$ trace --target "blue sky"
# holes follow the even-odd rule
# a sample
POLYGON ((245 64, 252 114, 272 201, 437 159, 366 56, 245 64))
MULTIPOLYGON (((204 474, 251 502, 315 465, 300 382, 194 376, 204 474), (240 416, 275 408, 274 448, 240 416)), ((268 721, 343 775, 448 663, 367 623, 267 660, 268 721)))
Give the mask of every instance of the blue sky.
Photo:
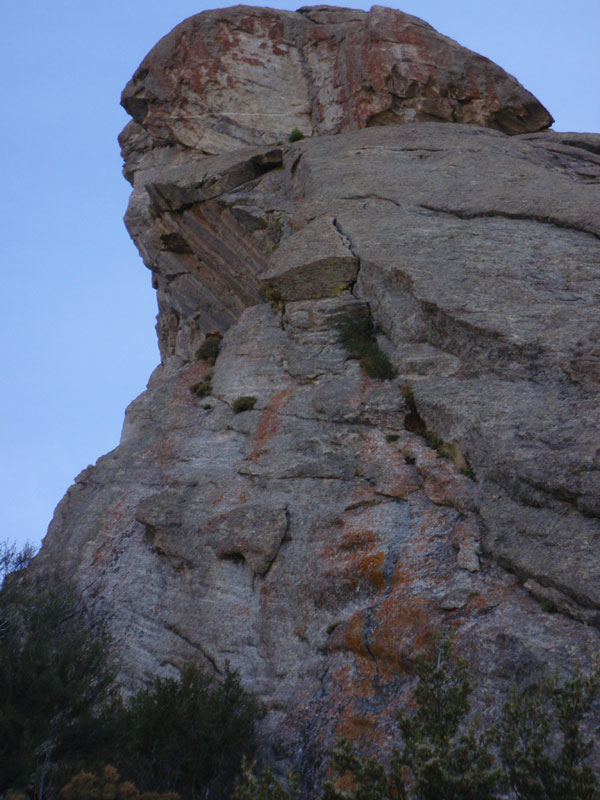
MULTIPOLYGON (((120 91, 148 50, 182 19, 216 5, 179 0, 4 0, 0 52, 3 79, 3 122, 0 133, 4 185, 0 200, 2 227, 0 255, 4 307, 0 320, 5 357, 0 419, 0 492, 5 514, 0 540, 40 543, 54 509, 77 473, 118 444, 125 407, 144 387, 152 369, 159 361, 154 332, 155 301, 149 276, 122 224, 130 187, 120 175, 121 164, 116 136, 129 118, 119 106, 120 91)), ((568 5, 550 0, 405 0, 397 8, 422 17, 441 32, 499 63, 539 98, 556 118, 555 130, 600 131, 599 49, 600 5, 596 0, 572 0, 568 5)), ((279 8, 295 9, 296 3, 272 3, 279 8)), ((367 4, 348 2, 337 4, 367 9, 367 4)))

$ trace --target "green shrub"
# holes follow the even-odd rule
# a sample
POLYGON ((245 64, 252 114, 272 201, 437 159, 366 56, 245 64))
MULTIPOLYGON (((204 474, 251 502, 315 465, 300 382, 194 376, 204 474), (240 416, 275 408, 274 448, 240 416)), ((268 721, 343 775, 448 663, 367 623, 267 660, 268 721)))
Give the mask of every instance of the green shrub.
POLYGON ((74 776, 61 790, 61 797, 65 800, 179 800, 179 795, 173 792, 165 793, 147 792, 141 793, 131 781, 122 781, 117 770, 109 765, 102 770, 99 775, 83 771, 74 776))
POLYGON ((254 408, 256 402, 256 398, 252 396, 239 396, 234 402, 232 406, 233 412, 237 414, 254 408))
POLYGON ((341 740, 332 755, 332 765, 336 773, 350 780, 350 791, 338 791, 331 780, 324 785, 323 800, 478 800, 499 800, 508 796, 519 800, 600 800, 600 785, 588 761, 595 742, 581 733, 582 723, 600 693, 600 670, 586 678, 579 673, 561 686, 556 677, 543 679, 533 692, 523 695, 514 690, 504 707, 500 724, 484 729, 477 718, 466 724, 471 686, 464 660, 452 661, 449 641, 438 640, 437 645, 415 661, 419 680, 415 693, 416 709, 413 715, 397 714, 402 743, 394 748, 389 766, 385 766, 377 759, 358 755, 347 740, 341 740))
POLYGON ((599 800, 600 788, 597 778, 586 761, 592 752, 594 741, 582 735, 581 723, 600 692, 600 671, 586 678, 579 673, 560 687, 556 676, 544 679, 533 692, 521 696, 514 689, 504 709, 501 721, 495 732, 501 764, 507 776, 509 786, 519 800, 565 800, 570 797, 579 800, 599 800))
POLYGON ((196 352, 196 358, 199 360, 206 360, 212 365, 214 365, 219 354, 222 337, 221 333, 209 333, 202 344, 196 352))
POLYGON ((290 133, 288 140, 291 143, 304 139, 304 135, 298 127, 294 127, 290 133))
POLYGON ((248 764, 245 757, 242 762, 241 774, 236 781, 230 800, 299 800, 301 794, 298 780, 296 776, 290 772, 287 786, 276 780, 268 766, 259 776, 255 774, 255 764, 248 764))
POLYGON ((399 713, 397 718, 403 741, 402 746, 394 748, 389 769, 377 760, 355 754, 349 742, 342 740, 331 758, 336 773, 351 777, 353 787, 350 793, 337 791, 330 780, 325 786, 322 800, 441 800, 495 800, 500 783, 500 773, 488 748, 490 737, 477 731, 474 724, 461 732, 460 727, 469 710, 468 698, 471 691, 466 666, 462 661, 452 662, 449 641, 438 641, 428 654, 416 657, 416 669, 419 680, 415 693, 416 711, 412 717, 399 713))
POLYGON ((543 598, 540 603, 540 606, 544 612, 549 613, 556 613, 557 609, 556 605, 549 599, 543 598))
POLYGON ((203 398, 209 396, 212 391, 211 379, 210 376, 204 380, 196 383, 190 386, 190 390, 193 395, 199 398, 203 398))
POLYGON ((98 749, 104 760, 116 765, 119 772, 143 791, 178 792, 183 798, 221 798, 226 796, 239 772, 242 756, 253 756, 255 744, 254 726, 260 711, 258 703, 243 688, 236 673, 227 666, 222 680, 218 682, 202 668, 189 663, 182 671, 180 678, 155 679, 152 684, 131 697, 127 702, 117 701, 107 708, 99 721, 104 745, 98 749))
POLYGON ((270 285, 263 287, 263 293, 265 298, 271 305, 275 310, 283 308, 284 300, 280 290, 270 285))
POLYGON ((338 340, 354 358, 358 359, 361 365, 370 377, 381 380, 393 378, 395 373, 390 361, 380 348, 375 335, 375 329, 372 318, 361 313, 355 313, 345 317, 338 325, 338 340))
POLYGON ((30 786, 35 796, 43 795, 44 787, 53 786, 58 766, 78 752, 80 744, 85 739, 94 708, 109 696, 114 677, 106 662, 108 641, 98 623, 93 624, 82 608, 76 590, 72 585, 42 578, 33 579, 21 568, 32 557, 30 552, 16 553, 5 545, 0 548, 0 561, 5 579, 0 592, 0 794, 30 786))

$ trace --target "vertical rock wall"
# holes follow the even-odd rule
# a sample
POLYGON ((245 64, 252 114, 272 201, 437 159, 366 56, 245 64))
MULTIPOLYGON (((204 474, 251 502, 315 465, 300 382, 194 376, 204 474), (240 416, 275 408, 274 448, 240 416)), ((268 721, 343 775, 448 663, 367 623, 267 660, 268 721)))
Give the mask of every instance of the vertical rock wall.
POLYGON ((124 92, 124 104, 135 119, 122 133, 126 175, 134 185, 126 222, 158 289, 161 362, 144 393, 128 407, 121 445, 80 474, 57 509, 37 563, 74 575, 89 602, 107 613, 124 680, 130 687, 157 673, 173 673, 190 657, 221 673, 228 659, 269 710, 262 724, 264 754, 282 771, 292 762, 310 788, 324 778, 327 752, 342 733, 383 753, 390 745, 395 709, 406 703, 414 684, 413 657, 436 629, 453 630, 476 675, 475 706, 490 716, 513 682, 527 687, 549 666, 567 673, 594 660, 599 647, 598 397, 600 309, 600 136, 539 131, 552 120, 532 96, 496 66, 441 36, 420 20, 376 6, 368 13, 322 6, 290 12, 240 7, 193 16, 155 46, 124 92), (384 381, 370 378, 339 342, 339 323, 350 315, 371 315, 397 375, 384 381), (214 365, 200 345, 223 336, 214 365), (313 136, 291 145, 284 139, 294 125, 313 136), (252 408, 236 414, 236 399, 253 397, 252 408))

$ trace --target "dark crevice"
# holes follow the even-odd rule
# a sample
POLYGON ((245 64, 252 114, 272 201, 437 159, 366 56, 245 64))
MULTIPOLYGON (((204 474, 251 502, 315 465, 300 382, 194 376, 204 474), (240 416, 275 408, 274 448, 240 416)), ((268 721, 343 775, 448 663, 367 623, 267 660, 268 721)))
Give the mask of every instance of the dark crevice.
POLYGON ((222 671, 218 666, 216 660, 208 653, 196 642, 180 631, 178 627, 174 624, 169 622, 164 622, 165 628, 180 638, 196 650, 200 652, 205 659, 210 663, 214 670, 218 675, 222 675, 222 671))
POLYGON ((494 218, 499 217, 509 219, 536 222, 591 235, 595 238, 600 239, 600 234, 588 229, 582 225, 578 225, 558 218, 540 214, 535 214, 520 212, 511 212, 496 210, 483 211, 479 212, 433 206, 428 204, 419 204, 420 208, 436 213, 441 213, 450 215, 462 219, 494 218))
POLYGON ((358 201, 377 200, 391 203, 397 207, 403 208, 402 204, 390 198, 372 194, 366 195, 356 195, 344 196, 339 199, 345 200, 358 201))

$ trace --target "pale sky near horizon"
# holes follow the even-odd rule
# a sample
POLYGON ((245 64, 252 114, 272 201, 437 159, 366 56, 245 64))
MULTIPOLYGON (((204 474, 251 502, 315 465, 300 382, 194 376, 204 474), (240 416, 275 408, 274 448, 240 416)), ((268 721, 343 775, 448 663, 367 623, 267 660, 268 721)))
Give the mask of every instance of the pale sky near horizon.
MULTIPOLYGON (((125 406, 142 390, 159 359, 154 328, 156 305, 149 275, 121 223, 130 188, 120 174, 121 163, 116 137, 129 118, 119 106, 119 93, 149 49, 175 25, 191 14, 230 3, 209 4, 187 0, 4 0, 0 55, 4 77, 4 123, 0 129, 5 184, 0 201, 3 229, 0 256, 3 284, 2 336, 6 346, 0 434, 0 496, 7 515, 0 540, 40 543, 55 507, 78 472, 118 444, 125 406)), ((441 32, 498 63, 538 97, 555 118, 554 130, 600 132, 600 5, 597 0, 574 0, 568 5, 550 0, 402 0, 397 8, 423 18, 441 32)), ((329 4, 367 9, 370 4, 351 2, 329 4)), ((295 10, 297 3, 273 2, 271 6, 295 10)))

